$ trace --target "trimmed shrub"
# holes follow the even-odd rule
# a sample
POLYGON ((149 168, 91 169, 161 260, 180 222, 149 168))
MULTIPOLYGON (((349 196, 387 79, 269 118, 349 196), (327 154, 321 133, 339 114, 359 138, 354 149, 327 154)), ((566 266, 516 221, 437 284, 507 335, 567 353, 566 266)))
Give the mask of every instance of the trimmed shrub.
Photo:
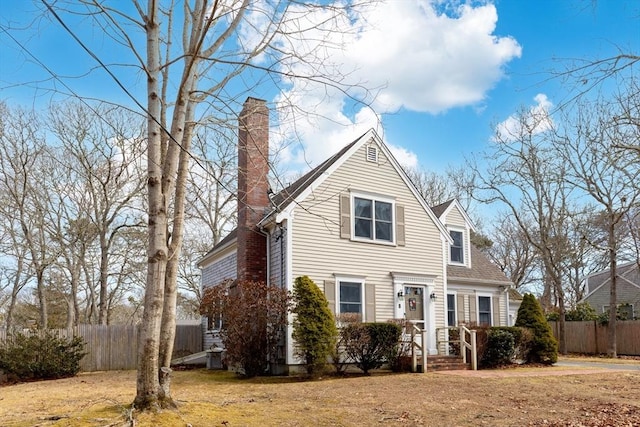
POLYGON ((80 337, 65 338, 59 337, 53 333, 45 330, 28 334, 24 334, 19 332, 8 336, 6 340, 0 344, 0 369, 6 374, 19 380, 52 379, 71 377, 76 375, 80 369, 80 361, 87 354, 84 350, 85 344, 84 340, 80 337))
POLYGON ((520 327, 529 328, 533 334, 531 349, 528 355, 527 362, 548 364, 552 364, 557 361, 558 349, 557 341, 553 335, 551 328, 546 320, 541 307, 539 303, 532 294, 526 294, 524 297, 518 312, 515 326, 520 327))
POLYGON ((479 366, 488 368, 502 366, 514 363, 520 364, 527 360, 531 349, 533 336, 530 329, 519 327, 512 327, 498 326, 496 327, 478 327, 474 328, 476 332, 479 366))
MULTIPOLYGON (((474 330, 476 333, 476 348, 478 364, 481 364, 485 354, 487 350, 488 342, 488 337, 489 331, 491 327, 484 325, 472 325, 467 328, 474 330)), ((469 349, 463 348, 463 351, 466 351, 469 358, 466 360, 470 360, 471 353, 469 349)))
MULTIPOLYGON (((337 374, 344 374, 349 364, 349 359, 345 351, 345 335, 343 334, 341 329, 338 334, 337 339, 331 353, 331 360, 337 374)), ((360 315, 355 313, 344 313, 337 316, 337 321, 341 328, 343 328, 351 324, 360 324, 360 315)))
POLYGON ((293 289, 293 306, 292 311, 296 316, 293 321, 293 329, 292 336, 295 341, 295 354, 304 360, 308 374, 313 375, 322 372, 326 366, 327 360, 336 344, 337 330, 334 317, 329 308, 327 299, 324 294, 308 276, 296 277, 293 289))
POLYGON ((277 350, 283 334, 283 329, 287 324, 287 317, 289 306, 289 299, 287 290, 276 286, 269 286, 263 282, 241 281, 232 283, 226 282, 214 287, 206 288, 200 312, 215 317, 220 317, 222 321, 221 336, 226 352, 226 363, 237 370, 238 375, 249 377, 269 374, 270 363, 277 361, 277 350))
POLYGON ((398 324, 392 323, 362 323, 358 324, 354 323, 344 327, 341 332, 346 354, 354 361, 355 365, 367 375, 370 373, 370 370, 379 368, 397 354, 397 349, 402 330, 398 324))
POLYGON ((510 365, 515 354, 515 340, 514 336, 511 332, 504 330, 491 328, 488 332, 486 349, 480 362, 481 367, 494 367, 510 365))
POLYGON ((411 351, 412 343, 409 341, 404 341, 402 335, 407 328, 407 321, 404 319, 394 319, 387 322, 395 324, 400 328, 400 337, 394 353, 389 356, 388 361, 389 368, 394 372, 411 372, 412 367, 411 360, 411 351))

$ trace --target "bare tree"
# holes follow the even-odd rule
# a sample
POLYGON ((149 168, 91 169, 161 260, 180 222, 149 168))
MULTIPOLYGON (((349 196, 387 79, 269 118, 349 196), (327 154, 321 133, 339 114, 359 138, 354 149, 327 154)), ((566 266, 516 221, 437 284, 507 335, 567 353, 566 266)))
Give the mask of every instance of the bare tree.
POLYGON ((640 140, 640 129, 636 126, 621 123, 615 119, 619 114, 620 106, 602 97, 592 101, 582 98, 572 113, 565 112, 565 120, 566 126, 557 139, 556 146, 564 161, 570 168, 567 179, 592 199, 600 209, 601 216, 606 230, 606 243, 602 248, 608 255, 610 275, 610 300, 609 339, 607 352, 610 357, 617 357, 616 328, 617 306, 617 274, 616 269, 621 246, 621 241, 617 232, 628 212, 640 202, 640 187, 634 183, 640 182, 640 163, 632 151, 615 147, 620 144, 640 140))
POLYGON ((4 258, 8 265, 3 266, 0 270, 0 280, 6 284, 2 284, 2 289, 9 289, 6 292, 6 298, 2 298, 2 303, 0 306, 5 306, 4 313, 4 326, 8 330, 14 326, 13 321, 13 315, 18 299, 20 293, 29 282, 28 268, 27 249, 23 244, 13 228, 13 221, 7 221, 3 219, 3 226, 6 227, 6 233, 3 233, 3 245, 7 246, 0 254, 4 258))
POLYGON ((563 282, 567 247, 565 230, 567 222, 570 217, 569 206, 570 189, 566 182, 564 165, 548 140, 552 123, 547 110, 522 111, 507 122, 497 127, 493 146, 485 156, 486 166, 483 171, 474 161, 469 166, 477 173, 479 190, 475 196, 479 201, 487 203, 497 202, 506 207, 524 235, 539 257, 543 273, 543 284, 542 305, 547 311, 551 308, 554 297, 559 310, 560 317, 559 340, 561 353, 566 353, 566 345, 564 333, 565 301, 563 282))
MULTIPOLYGON (((358 83, 348 82, 345 75, 339 75, 331 64, 319 58, 315 49, 296 51, 294 47, 300 40, 326 50, 341 47, 323 42, 344 28, 341 24, 349 22, 352 5, 306 3, 283 1, 268 2, 195 0, 183 3, 182 9, 172 2, 149 0, 146 8, 134 0, 137 17, 127 8, 119 10, 96 0, 85 0, 79 10, 73 10, 75 3, 57 3, 55 9, 49 5, 49 11, 59 18, 58 12, 76 13, 91 17, 113 40, 129 49, 129 56, 142 71, 147 85, 147 102, 142 106, 147 118, 147 128, 148 264, 143 318, 140 331, 139 358, 135 407, 140 410, 174 406, 170 391, 170 362, 175 331, 178 263, 182 245, 186 204, 186 188, 195 124, 204 115, 221 117, 218 122, 228 122, 229 117, 237 118, 237 94, 230 95, 231 82, 253 91, 256 82, 281 78, 287 83, 297 78, 345 92, 358 83), (137 43, 145 39, 144 47, 137 43)), ((358 88, 362 97, 369 95, 363 88, 358 88)), ((109 70, 116 67, 100 64, 109 70)))
POLYGON ((218 129, 212 129, 206 124, 200 126, 194 138, 192 151, 194 158, 198 159, 196 165, 190 169, 187 182, 188 190, 186 194, 186 217, 191 227, 197 228, 201 240, 206 240, 208 249, 213 244, 217 244, 224 234, 235 227, 236 221, 237 161, 236 132, 226 128, 218 129), (207 239, 202 239, 202 234, 206 229, 207 239))
POLYGON ((54 196, 48 190, 42 177, 51 175, 55 170, 49 162, 50 158, 42 129, 42 124, 38 116, 23 109, 7 109, 3 120, 0 138, 0 180, 5 196, 5 201, 2 205, 3 215, 12 225, 12 238, 16 244, 26 248, 26 252, 16 250, 16 254, 25 254, 29 267, 35 276, 36 287, 39 307, 39 325, 44 328, 48 327, 47 294, 45 279, 45 272, 56 260, 58 251, 52 238, 49 218, 57 202, 51 200, 54 196))
MULTIPOLYGON (((99 283, 98 324, 106 324, 108 319, 109 295, 109 272, 112 265, 110 259, 118 234, 131 227, 141 227, 143 223, 141 217, 141 192, 144 187, 144 180, 140 162, 142 155, 143 126, 139 117, 119 108, 103 105, 91 106, 77 102, 50 107, 48 124, 51 131, 63 145, 66 155, 71 156, 67 167, 75 168, 76 185, 81 184, 81 195, 86 197, 86 205, 78 207, 83 210, 81 218, 69 218, 69 222, 90 227, 98 243, 99 253, 99 283), (85 219, 90 222, 77 222, 85 219)), ((74 271, 74 275, 79 275, 79 271, 74 271)), ((83 230, 76 230, 77 235, 83 230)))
MULTIPOLYGON (((540 279, 535 275, 537 255, 534 248, 529 242, 524 232, 519 224, 514 220, 513 216, 507 214, 503 214, 497 218, 492 231, 494 238, 494 244, 487 251, 493 262, 496 263, 514 285, 516 290, 522 290, 532 283, 540 279)), ((527 228, 533 228, 529 224, 527 228)))
POLYGON ((468 212, 471 206, 472 200, 470 196, 473 192, 475 185, 475 177, 469 170, 463 167, 449 167, 444 174, 417 168, 407 168, 406 172, 409 177, 429 206, 435 206, 453 199, 457 199, 468 212))

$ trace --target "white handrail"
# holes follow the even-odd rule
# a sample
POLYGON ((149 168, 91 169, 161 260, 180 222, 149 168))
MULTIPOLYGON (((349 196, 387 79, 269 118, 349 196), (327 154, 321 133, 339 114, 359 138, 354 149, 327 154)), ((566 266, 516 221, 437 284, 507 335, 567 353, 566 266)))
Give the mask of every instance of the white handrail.
POLYGON ((427 346, 427 342, 426 329, 421 329, 416 326, 416 324, 409 322, 406 323, 411 325, 411 342, 412 364, 412 372, 417 372, 417 355, 416 348, 421 350, 422 373, 426 373, 427 369, 427 354, 426 350, 427 346), (415 338, 417 333, 421 333, 421 344, 417 343, 415 338))
MULTIPOLYGON (((441 350, 440 344, 447 344, 451 342, 455 342, 459 343, 459 348, 464 364, 468 363, 467 358, 466 350, 469 349, 471 354, 471 367, 473 370, 477 370, 477 338, 475 330, 471 330, 462 325, 458 327, 445 327, 436 329, 436 336, 439 337, 440 331, 456 329, 459 333, 459 339, 455 340, 449 340, 447 339, 441 340, 437 338, 437 347, 439 354, 441 350), (469 339, 467 342, 467 333, 469 335, 469 339)), ((449 349, 448 344, 444 351, 448 354, 449 349)))
POLYGON ((459 326, 460 346, 460 350, 462 354, 464 363, 467 363, 466 353, 466 349, 469 349, 471 353, 471 364, 472 370, 477 370, 477 345, 476 330, 470 330, 463 325, 459 326), (466 336, 467 332, 470 336, 470 343, 466 341, 466 336))

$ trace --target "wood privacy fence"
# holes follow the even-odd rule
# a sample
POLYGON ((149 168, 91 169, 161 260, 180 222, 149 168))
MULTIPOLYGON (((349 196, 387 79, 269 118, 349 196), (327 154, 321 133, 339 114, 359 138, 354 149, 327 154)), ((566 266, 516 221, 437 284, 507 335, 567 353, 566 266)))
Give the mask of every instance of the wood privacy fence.
MULTIPOLYGON (((82 337, 86 344, 85 349, 87 353, 80 363, 81 371, 100 371, 136 369, 138 360, 137 347, 139 329, 137 325, 80 325, 70 329, 56 329, 50 331, 62 337, 77 336, 82 337)), ((174 344, 173 357, 179 357, 202 351, 202 334, 201 325, 177 325, 174 344)), ((6 330, 0 330, 0 342, 6 338, 6 330)))
MULTIPOLYGON (((608 340, 609 325, 601 325, 596 321, 567 321, 565 324, 565 336, 567 347, 567 351, 571 353, 596 354, 607 354, 608 340)), ((617 353, 620 355, 640 355, 640 320, 632 321, 620 321, 616 322, 617 353)), ((555 337, 558 338, 559 334, 559 322, 550 322, 555 337)))

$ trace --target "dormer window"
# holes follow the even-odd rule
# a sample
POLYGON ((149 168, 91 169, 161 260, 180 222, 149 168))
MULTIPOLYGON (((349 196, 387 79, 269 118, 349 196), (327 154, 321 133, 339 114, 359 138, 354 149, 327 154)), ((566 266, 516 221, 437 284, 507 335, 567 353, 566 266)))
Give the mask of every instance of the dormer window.
POLYGON ((450 230, 450 235, 453 241, 450 247, 450 262, 458 264, 464 264, 464 245, 463 233, 462 231, 450 230))

